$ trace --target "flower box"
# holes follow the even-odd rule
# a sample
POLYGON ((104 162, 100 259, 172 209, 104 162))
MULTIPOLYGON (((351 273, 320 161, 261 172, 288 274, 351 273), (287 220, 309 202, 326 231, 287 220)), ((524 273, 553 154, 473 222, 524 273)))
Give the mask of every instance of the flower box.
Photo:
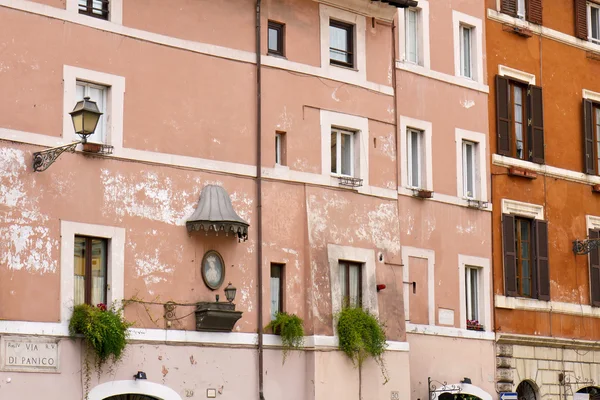
POLYGON ((485 330, 483 325, 481 324, 476 320, 467 320, 467 330, 479 331, 483 331, 485 330))
POLYGON ((99 153, 102 149, 103 145, 99 143, 95 143, 87 142, 85 143, 83 143, 83 151, 91 153, 99 153))
POLYGON ((424 189, 413 189, 413 196, 416 197, 423 199, 429 199, 433 197, 433 191, 428 190, 424 189))

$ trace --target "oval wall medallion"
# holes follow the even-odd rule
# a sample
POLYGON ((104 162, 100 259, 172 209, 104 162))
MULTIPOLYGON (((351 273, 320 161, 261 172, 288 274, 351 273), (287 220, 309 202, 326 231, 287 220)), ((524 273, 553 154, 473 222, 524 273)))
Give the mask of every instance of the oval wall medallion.
POLYGON ((221 256, 217 251, 211 250, 206 252, 202 260, 201 267, 201 273, 205 284, 212 290, 216 290, 223 284, 225 277, 225 270, 223 258, 221 256))

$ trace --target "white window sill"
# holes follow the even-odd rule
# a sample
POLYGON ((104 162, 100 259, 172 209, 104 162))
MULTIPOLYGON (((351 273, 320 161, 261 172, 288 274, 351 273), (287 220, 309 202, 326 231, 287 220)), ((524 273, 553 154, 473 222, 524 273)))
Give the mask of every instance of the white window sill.
POLYGON ((450 337, 457 338, 488 340, 492 341, 495 340, 495 333, 490 331, 476 331, 452 327, 447 327, 431 325, 426 325, 406 323, 406 332, 409 334, 419 334, 450 337))

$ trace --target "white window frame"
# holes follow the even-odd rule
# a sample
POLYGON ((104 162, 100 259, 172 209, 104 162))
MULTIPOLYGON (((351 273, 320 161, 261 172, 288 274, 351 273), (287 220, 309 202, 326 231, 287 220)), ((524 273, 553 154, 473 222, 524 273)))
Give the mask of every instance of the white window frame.
POLYGON ((506 214, 518 216, 530 219, 544 220, 544 206, 536 204, 523 202, 508 199, 504 198, 506 199, 502 199, 502 214, 506 214))
POLYGON ((423 147, 424 137, 424 132, 410 127, 406 130, 407 143, 406 164, 408 181, 406 185, 410 188, 416 188, 418 189, 423 188, 423 172, 424 168, 423 163, 424 156, 423 155, 424 151, 423 147), (417 165, 417 184, 412 181, 414 164, 412 147, 408 144, 414 142, 408 139, 416 135, 417 150, 418 158, 416 165, 417 165))
POLYGON ((422 141, 423 150, 421 153, 422 157, 421 168, 421 189, 433 191, 433 173, 432 144, 432 123, 427 121, 420 120, 404 116, 400 116, 400 150, 402 158, 407 162, 402 161, 400 171, 400 189, 405 188, 413 189, 409 186, 408 171, 408 148, 407 133, 409 129, 414 129, 423 132, 422 141))
MULTIPOLYGON (((600 38, 593 38, 592 35, 592 18, 591 14, 592 8, 594 8, 598 9, 599 17, 600 19, 600 4, 598 4, 592 3, 588 1, 587 4, 587 16, 588 36, 588 40, 593 43, 598 44, 600 44, 600 38)), ((599 25, 599 31, 600 29, 600 21, 598 21, 599 25)))
POLYGON ((66 0, 66 10, 74 13, 78 15, 80 21, 77 22, 83 22, 87 25, 101 24, 109 22, 117 24, 122 25, 123 13, 123 0, 109 0, 109 9, 108 20, 101 19, 79 14, 79 0, 66 0))
POLYGON ((430 34, 429 11, 429 2, 426 0, 419 0, 417 7, 409 9, 418 11, 417 31, 418 35, 417 40, 418 58, 419 62, 415 64, 415 63, 408 61, 406 53, 406 9, 398 9, 398 25, 399 43, 401 44, 400 55, 400 61, 408 64, 421 66, 426 69, 430 69, 430 34))
MULTIPOLYGON (((104 85, 100 85, 82 80, 78 79, 76 82, 77 87, 78 85, 84 86, 84 97, 89 96, 89 89, 92 88, 102 90, 102 103, 104 106, 99 110, 104 114, 100 116, 100 120, 93 135, 88 137, 88 142, 102 143, 106 144, 107 134, 107 119, 110 117, 107 111, 108 107, 108 93, 110 88, 104 85)), ((73 131, 73 140, 80 140, 80 138, 73 131)), ((97 102, 97 99, 91 98, 90 100, 97 102)))
MULTIPOLYGON (((428 317, 429 325, 436 325, 435 321, 435 311, 436 307, 435 300, 435 251, 432 250, 407 246, 402 246, 403 282, 410 282, 409 266, 410 268, 410 258, 418 258, 427 260, 427 281, 428 311, 428 317)), ((412 290, 405 284, 403 292, 405 320, 410 321, 410 295, 412 294, 412 290)), ((421 325, 419 324, 415 324, 409 323, 412 325, 421 325)))
POLYGON ((124 300, 124 272, 125 232, 124 228, 67 221, 62 220, 60 225, 61 233, 60 261, 61 287, 60 291, 61 307, 61 323, 67 324, 71 316, 74 303, 74 243, 76 235, 108 239, 107 254, 107 306, 111 305, 116 301, 124 300))
POLYGON ((465 79, 475 81, 484 85, 483 56, 483 25, 481 19, 454 10, 452 11, 453 25, 455 76, 465 79), (462 62, 461 51, 462 47, 461 26, 465 26, 471 28, 471 77, 464 77, 462 73, 462 62))
POLYGON ((354 162, 355 154, 354 152, 355 132, 347 129, 336 127, 332 127, 331 134, 336 133, 337 138, 336 141, 336 172, 331 172, 331 176, 345 176, 354 177, 354 162), (343 135, 350 136, 350 174, 344 174, 341 172, 342 168, 341 140, 343 135))
POLYGON ((112 154, 117 154, 118 150, 122 149, 123 141, 123 124, 124 108, 125 78, 120 76, 105 73, 82 68, 65 65, 63 67, 63 83, 64 87, 63 104, 63 138, 69 141, 81 139, 75 134, 72 120, 69 114, 73 109, 76 103, 76 89, 77 81, 81 81, 91 83, 108 88, 106 95, 105 108, 103 117, 105 126, 104 136, 105 144, 112 145, 116 151, 112 154))
MULTIPOLYGON (((347 246, 343 246, 332 244, 327 244, 327 250, 330 273, 332 312, 334 316, 342 310, 342 292, 339 269, 339 260, 362 264, 361 272, 362 284, 362 308, 371 312, 373 315, 378 316, 379 312, 376 287, 377 283, 376 276, 376 258, 374 250, 347 246)), ((335 326, 335 321, 333 321, 334 332, 338 332, 335 326)))
POLYGON ((325 182, 329 182, 333 186, 339 186, 337 175, 331 173, 331 132, 335 129, 341 129, 354 132, 353 145, 353 176, 362 179, 364 185, 359 188, 359 192, 368 187, 369 183, 368 145, 369 135, 369 123, 367 118, 323 110, 320 111, 321 127, 321 174, 325 182))
POLYGON ((477 257, 459 254, 458 257, 459 288, 460 298, 460 329, 467 329, 466 319, 467 321, 466 290, 465 272, 466 268, 477 268, 479 271, 479 296, 478 307, 479 321, 484 327, 485 331, 489 332, 492 331, 491 306, 491 271, 490 267, 491 263, 489 258, 477 257))
POLYGON ((363 81, 367 81, 366 70, 366 17, 364 16, 323 4, 319 4, 320 24, 321 67, 323 72, 332 79, 347 82, 363 81), (331 19, 354 25, 354 68, 349 68, 330 64, 330 42, 329 25, 331 19))
POLYGON ((457 197, 464 199, 469 199, 465 194, 464 185, 464 173, 463 142, 467 141, 476 144, 474 159, 475 158, 474 172, 475 174, 475 194, 471 199, 486 202, 488 201, 487 148, 487 136, 483 133, 470 131, 458 128, 455 131, 456 155, 457 197))

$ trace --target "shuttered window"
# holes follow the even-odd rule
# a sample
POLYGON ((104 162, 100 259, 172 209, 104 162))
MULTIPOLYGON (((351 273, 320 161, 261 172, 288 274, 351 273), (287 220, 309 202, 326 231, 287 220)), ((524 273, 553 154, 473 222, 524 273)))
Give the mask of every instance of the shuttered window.
MULTIPOLYGON (((597 248, 591 252, 589 257, 590 271, 590 292, 591 304, 594 306, 600 306, 600 250, 597 248)), ((600 230, 589 230, 589 239, 596 239, 600 238, 600 230)))
POLYGON ((584 99, 583 107, 584 121, 583 119, 584 149, 584 158, 583 162, 584 166, 584 172, 588 174, 599 174, 600 168, 600 104, 584 99))
POLYGON ((575 22, 575 36, 580 39, 587 40, 588 38, 588 23, 587 16, 588 12, 587 1, 585 0, 574 0, 575 22))
POLYGON ((497 152, 502 155, 540 163, 544 163, 544 136, 542 88, 534 85, 529 85, 497 75, 496 80, 496 102, 498 147, 497 152))
POLYGON ((542 0, 501 0, 501 12, 521 19, 525 19, 530 22, 541 25, 542 23, 542 0))
POLYGON ((535 298, 546 300, 550 300, 550 284, 548 256, 548 237, 546 221, 534 220, 504 214, 502 219, 505 287, 505 295, 510 296, 515 296, 535 298))

